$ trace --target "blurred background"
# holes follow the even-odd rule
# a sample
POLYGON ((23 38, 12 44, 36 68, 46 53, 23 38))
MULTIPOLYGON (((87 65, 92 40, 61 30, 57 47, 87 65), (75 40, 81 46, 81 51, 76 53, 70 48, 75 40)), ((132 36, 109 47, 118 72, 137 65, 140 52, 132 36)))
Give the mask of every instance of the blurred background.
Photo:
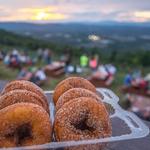
POLYGON ((124 1, 120 0, 94 0, 90 1, 86 0, 43 0, 45 1, 37 0, 28 1, 18 0, 10 0, 4 1, 0 0, 0 91, 8 81, 18 79, 29 80, 40 86, 45 90, 53 90, 58 82, 69 76, 81 76, 89 80, 97 87, 105 87, 113 90, 120 98, 120 103, 124 108, 134 112, 143 119, 150 120, 150 1, 146 0, 128 0, 124 1))

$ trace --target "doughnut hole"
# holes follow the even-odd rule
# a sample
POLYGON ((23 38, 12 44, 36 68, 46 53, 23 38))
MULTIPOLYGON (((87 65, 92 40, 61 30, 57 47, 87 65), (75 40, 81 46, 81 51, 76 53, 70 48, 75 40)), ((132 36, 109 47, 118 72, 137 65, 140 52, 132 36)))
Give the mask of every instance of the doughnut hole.
POLYGON ((73 125, 77 130, 86 131, 84 130, 94 131, 94 128, 89 126, 87 123, 87 118, 86 117, 84 118, 77 123, 71 125, 73 125))
POLYGON ((23 124, 17 127, 14 131, 14 132, 9 133, 4 136, 7 138, 13 139, 11 138, 13 138, 16 145, 18 146, 22 145, 23 142, 27 139, 31 139, 32 137, 32 128, 30 124, 31 123, 26 123, 24 124, 23 124))
POLYGON ((81 114, 82 115, 78 114, 75 115, 79 115, 79 118, 71 120, 70 121, 71 127, 72 125, 75 131, 77 130, 80 132, 78 133, 83 132, 94 132, 95 129, 93 125, 92 127, 92 124, 89 124, 92 122, 89 122, 91 118, 88 117, 90 117, 90 113, 89 115, 88 110, 82 112, 80 112, 81 114))

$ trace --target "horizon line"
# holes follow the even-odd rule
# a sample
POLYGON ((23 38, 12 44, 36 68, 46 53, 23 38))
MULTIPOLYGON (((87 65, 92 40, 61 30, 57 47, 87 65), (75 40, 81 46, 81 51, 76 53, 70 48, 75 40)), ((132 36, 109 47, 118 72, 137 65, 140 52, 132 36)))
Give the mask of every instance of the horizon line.
POLYGON ((0 21, 0 23, 23 23, 38 24, 53 24, 58 23, 58 24, 73 23, 80 23, 85 24, 83 23, 87 24, 85 23, 92 23, 90 24, 97 23, 116 23, 120 24, 118 23, 123 24, 131 24, 129 23, 134 24, 141 24, 150 23, 150 21, 144 21, 142 22, 138 21, 140 22, 134 21, 116 21, 112 20, 100 21, 31 21, 23 20, 25 21, 19 20, 21 21, 17 20, 15 21, 0 21))

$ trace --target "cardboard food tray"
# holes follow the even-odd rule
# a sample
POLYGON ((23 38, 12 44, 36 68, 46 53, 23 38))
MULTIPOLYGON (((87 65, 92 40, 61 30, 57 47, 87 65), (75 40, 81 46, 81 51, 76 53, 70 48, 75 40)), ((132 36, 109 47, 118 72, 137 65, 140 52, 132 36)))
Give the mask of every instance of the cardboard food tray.
MULTIPOLYGON (((87 149, 89 150, 88 146, 88 144, 90 148, 90 145, 102 145, 106 143, 107 143, 106 149, 109 149, 109 145, 111 148, 111 143, 114 142, 120 141, 127 140, 142 138, 148 135, 149 133, 149 129, 137 116, 130 112, 123 110, 118 103, 119 102, 119 98, 110 90, 103 88, 98 88, 97 91, 98 92, 102 94, 103 98, 103 102, 104 102, 109 113, 112 126, 112 136, 107 138, 96 139, 88 140, 77 141, 57 142, 53 142, 41 145, 32 146, 16 148, 11 148, 11 150, 38 149, 43 149, 41 150, 48 149, 53 150, 57 149, 62 150, 60 149, 71 148, 77 148, 77 150, 79 146, 85 146, 85 150, 87 146, 87 149), (116 127, 116 124, 120 126, 116 127)), ((52 122, 54 122, 55 109, 54 104, 52 98, 53 91, 45 91, 45 93, 47 96, 48 97, 51 117, 52 122)))

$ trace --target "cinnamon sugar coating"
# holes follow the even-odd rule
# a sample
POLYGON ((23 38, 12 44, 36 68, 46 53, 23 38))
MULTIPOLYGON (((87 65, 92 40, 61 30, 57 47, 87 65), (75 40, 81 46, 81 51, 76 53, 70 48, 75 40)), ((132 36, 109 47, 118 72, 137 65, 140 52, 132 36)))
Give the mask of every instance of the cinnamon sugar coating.
POLYGON ((103 103, 98 103, 95 99, 86 97, 82 97, 78 98, 68 102, 61 107, 56 113, 55 117, 54 128, 55 137, 57 141, 69 141, 73 140, 74 141, 92 139, 108 137, 111 135, 111 127, 110 123, 109 116, 103 103))
POLYGON ((2 95, 3 95, 8 92, 14 90, 20 89, 30 91, 37 94, 41 99, 45 100, 45 102, 47 106, 48 107, 49 107, 48 102, 46 95, 45 95, 43 90, 35 84, 29 81, 21 80, 15 80, 13 81, 12 81, 7 84, 6 85, 1 94, 2 95))
POLYGON ((20 102, 29 103, 33 103, 38 105, 44 108, 47 112, 48 114, 49 112, 49 107, 47 107, 47 105, 45 101, 46 100, 40 99, 42 98, 37 95, 37 94, 30 91, 24 90, 20 90, 16 89, 18 90, 13 90, 8 92, 1 96, 0 97, 0 109, 2 109, 10 105, 12 105, 16 103, 22 103, 20 102))
POLYGON ((1 110, 0 111, 0 119, 1 123, 0 128, 0 147, 9 147, 26 146, 42 144, 46 143, 51 142, 52 126, 52 125, 50 121, 48 113, 41 107, 35 104, 27 103, 16 103, 18 104, 11 105, 1 110))
POLYGON ((56 104, 56 111, 58 111, 65 103, 70 101, 76 98, 83 97, 90 97, 95 99, 100 102, 101 102, 102 97, 99 93, 99 97, 97 94, 86 89, 80 88, 73 88, 71 89, 70 89, 61 95, 58 100, 56 104))
POLYGON ((56 87, 54 91, 53 98, 55 104, 56 104, 60 96, 65 92, 70 89, 75 88, 82 88, 87 89, 91 91, 96 93, 96 88, 91 84, 93 83, 91 83, 87 80, 83 78, 79 77, 70 77, 66 79, 59 83, 56 87))

